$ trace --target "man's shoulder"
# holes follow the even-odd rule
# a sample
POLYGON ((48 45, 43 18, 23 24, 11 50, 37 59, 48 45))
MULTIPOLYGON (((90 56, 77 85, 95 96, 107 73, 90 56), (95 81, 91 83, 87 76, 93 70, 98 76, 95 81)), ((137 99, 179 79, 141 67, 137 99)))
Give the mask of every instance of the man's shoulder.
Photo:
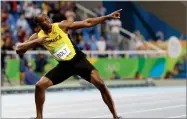
POLYGON ((64 24, 64 20, 62 21, 53 23, 53 25, 57 25, 61 28, 62 28, 64 24))
POLYGON ((56 22, 52 23, 52 25, 59 25, 61 23, 59 22, 56 22))
POLYGON ((57 24, 63 25, 67 25, 73 23, 73 21, 65 20, 60 21, 62 22, 57 22, 57 24))
POLYGON ((57 23, 60 28, 66 31, 67 29, 68 31, 68 27, 74 22, 72 21, 64 20, 62 21, 57 23))
POLYGON ((63 23, 64 25, 63 21, 59 22, 52 23, 52 25, 53 25, 60 28, 61 29, 65 28, 64 27, 63 23))

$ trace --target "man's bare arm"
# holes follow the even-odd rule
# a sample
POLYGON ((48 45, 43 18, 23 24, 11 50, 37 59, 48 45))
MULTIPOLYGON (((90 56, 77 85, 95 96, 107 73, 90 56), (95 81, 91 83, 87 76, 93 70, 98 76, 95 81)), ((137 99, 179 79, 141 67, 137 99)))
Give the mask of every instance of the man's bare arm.
POLYGON ((34 39, 37 39, 37 34, 36 33, 32 35, 28 40, 23 43, 18 44, 16 48, 16 53, 19 54, 23 54, 24 53, 31 48, 35 46, 36 43, 34 39))
POLYGON ((118 10, 108 15, 94 18, 89 18, 85 20, 81 21, 74 21, 76 22, 66 20, 61 22, 60 25, 60 27, 66 31, 69 29, 77 29, 87 27, 91 27, 95 25, 103 22, 108 19, 112 18, 115 19, 119 19, 120 17, 120 11, 123 9, 119 9, 121 10, 118 10))
POLYGON ((45 39, 50 37, 46 36, 43 37, 39 38, 38 38, 37 34, 33 34, 29 39, 30 40, 28 40, 23 43, 19 44, 16 48, 17 55, 18 54, 23 54, 24 53, 31 48, 35 47, 37 44, 41 45, 45 43, 47 41, 45 39))
POLYGON ((76 29, 86 27, 91 27, 95 25, 99 24, 107 20, 108 18, 109 20, 109 16, 100 16, 102 17, 90 18, 89 18, 83 21, 76 21, 71 24, 70 24, 68 28, 72 29, 76 29))

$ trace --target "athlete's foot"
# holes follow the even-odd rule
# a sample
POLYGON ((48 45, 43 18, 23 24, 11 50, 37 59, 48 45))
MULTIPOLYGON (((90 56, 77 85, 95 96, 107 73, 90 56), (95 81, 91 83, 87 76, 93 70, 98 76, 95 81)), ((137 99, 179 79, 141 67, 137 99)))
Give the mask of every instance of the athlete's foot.
POLYGON ((124 119, 120 116, 118 117, 113 117, 113 119, 124 119))
POLYGON ((120 116, 118 117, 116 118, 118 119, 122 119, 124 118, 120 116))
POLYGON ((34 117, 29 118, 32 119, 41 119, 43 118, 34 117))

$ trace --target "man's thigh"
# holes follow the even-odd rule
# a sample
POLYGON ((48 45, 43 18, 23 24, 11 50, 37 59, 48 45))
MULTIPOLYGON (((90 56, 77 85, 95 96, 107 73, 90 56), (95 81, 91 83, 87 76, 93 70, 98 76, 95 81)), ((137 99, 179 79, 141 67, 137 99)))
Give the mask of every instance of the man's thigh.
POLYGON ((75 74, 73 68, 70 66, 66 65, 62 65, 58 64, 58 65, 45 74, 45 78, 46 77, 53 82, 54 85, 58 84, 64 81, 68 78, 74 74, 75 74))
POLYGON ((75 66, 76 74, 80 76, 84 79, 88 81, 89 83, 91 80, 91 73, 94 69, 95 70, 97 69, 85 58, 81 60, 75 64, 75 66))

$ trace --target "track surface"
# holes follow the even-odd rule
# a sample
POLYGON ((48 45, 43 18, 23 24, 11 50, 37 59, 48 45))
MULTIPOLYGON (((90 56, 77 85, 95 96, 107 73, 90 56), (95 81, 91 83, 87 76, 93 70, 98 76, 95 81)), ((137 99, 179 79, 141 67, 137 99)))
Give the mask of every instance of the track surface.
MULTIPOLYGON (((186 118, 186 86, 181 86, 177 87, 155 87, 133 88, 126 88, 110 89, 112 95, 116 104, 117 111, 119 115, 125 118, 186 118)), ((103 102, 99 90, 94 90, 81 91, 59 92, 51 92, 46 94, 46 102, 44 106, 44 118, 112 118, 112 116, 107 108, 103 102)), ((35 111, 34 94, 13 94, 11 95, 2 95, 2 118, 29 118, 35 116, 35 111)))

